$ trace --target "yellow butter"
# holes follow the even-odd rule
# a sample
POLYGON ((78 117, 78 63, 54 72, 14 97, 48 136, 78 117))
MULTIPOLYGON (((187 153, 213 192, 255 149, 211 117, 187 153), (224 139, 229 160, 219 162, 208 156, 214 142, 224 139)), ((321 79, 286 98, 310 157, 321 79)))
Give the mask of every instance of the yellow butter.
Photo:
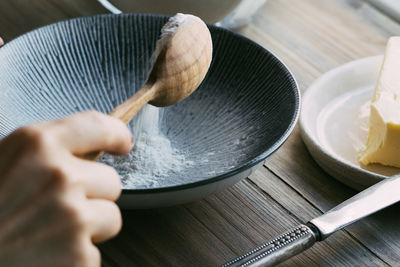
POLYGON ((378 163, 391 166, 400 167, 400 37, 391 37, 388 41, 383 62, 375 89, 371 105, 370 118, 370 125, 369 134, 365 150, 361 151, 359 155, 360 162, 366 165, 372 163, 378 163))

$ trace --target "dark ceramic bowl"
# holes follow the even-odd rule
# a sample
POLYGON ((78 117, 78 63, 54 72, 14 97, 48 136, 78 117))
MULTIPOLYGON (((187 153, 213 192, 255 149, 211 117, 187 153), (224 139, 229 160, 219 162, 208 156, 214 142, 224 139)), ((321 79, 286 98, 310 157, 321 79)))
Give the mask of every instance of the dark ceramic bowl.
MULTIPOLYGON (((144 189, 124 189, 120 202, 121 207, 134 208, 144 208, 178 204, 194 200, 216 192, 248 176, 254 167, 260 163, 286 140, 297 121, 299 110, 299 90, 291 73, 274 55, 253 42, 235 33, 213 26, 209 26, 213 38, 214 54, 210 71, 199 89, 187 99, 173 106, 166 108, 162 128, 163 133, 171 140, 173 146, 187 152, 187 159, 196 163, 173 177, 169 177, 156 187, 144 189)), ((0 139, 18 127, 39 121, 53 119, 83 110, 95 109, 106 113, 140 88, 145 81, 150 58, 161 28, 168 18, 164 16, 152 15, 129 14, 125 15, 104 15, 74 19, 47 26, 28 33, 5 45, 0 51, 0 139)))

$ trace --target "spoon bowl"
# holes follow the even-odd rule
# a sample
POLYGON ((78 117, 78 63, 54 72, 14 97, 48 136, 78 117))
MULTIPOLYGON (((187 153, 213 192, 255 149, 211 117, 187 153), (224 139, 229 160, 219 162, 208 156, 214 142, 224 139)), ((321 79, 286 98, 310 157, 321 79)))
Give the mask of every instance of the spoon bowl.
POLYGON ((152 56, 153 66, 146 84, 134 95, 113 110, 110 115, 128 123, 141 108, 147 103, 160 107, 168 106, 176 103, 184 99, 196 90, 205 77, 210 65, 212 57, 212 41, 210 33, 205 23, 197 17, 190 15, 177 14, 176 16, 170 18, 161 30, 161 38, 157 41, 157 45, 152 56))
MULTIPOLYGON (((184 99, 196 90, 203 80, 207 73, 212 59, 212 41, 210 33, 205 23, 197 17, 192 15, 184 15, 183 21, 165 44, 161 45, 163 47, 159 53, 152 71, 149 78, 149 83, 153 84, 155 93, 154 97, 149 103, 155 106, 162 107, 168 106, 176 103, 184 99)), ((168 23, 164 28, 168 27, 168 23)))

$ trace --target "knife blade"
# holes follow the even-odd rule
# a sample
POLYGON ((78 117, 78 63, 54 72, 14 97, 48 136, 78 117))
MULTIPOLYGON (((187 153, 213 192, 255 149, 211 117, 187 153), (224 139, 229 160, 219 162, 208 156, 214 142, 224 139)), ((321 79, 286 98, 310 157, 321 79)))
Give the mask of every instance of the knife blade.
POLYGON ((400 176, 396 176, 386 179, 364 190, 318 217, 311 220, 307 224, 302 224, 293 229, 262 245, 241 256, 234 259, 222 265, 224 267, 243 266, 272 266, 282 262, 299 253, 309 248, 317 242, 322 241, 335 232, 343 228, 352 223, 400 201, 400 176))

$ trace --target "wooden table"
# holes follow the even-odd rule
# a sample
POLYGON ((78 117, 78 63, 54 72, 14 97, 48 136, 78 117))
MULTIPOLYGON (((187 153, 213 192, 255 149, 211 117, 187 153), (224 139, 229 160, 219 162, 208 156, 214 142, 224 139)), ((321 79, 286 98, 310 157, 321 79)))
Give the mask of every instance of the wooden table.
MULTIPOLYGON (((287 142, 266 161, 264 165, 248 178, 234 186, 197 202, 170 208, 140 211, 123 211, 124 227, 119 236, 113 240, 101 245, 104 266, 213 266, 221 264, 249 250, 291 227, 321 214, 356 193, 331 177, 318 167, 306 149, 297 128, 287 142)), ((251 24, 238 31, 270 50, 283 60, 293 72, 303 92, 322 73, 351 60, 383 53, 388 36, 399 34, 400 25, 363 0, 269 0, 251 24)), ((352 225, 328 238, 304 253, 285 262, 282 266, 371 266, 400 265, 400 205, 395 205, 352 225)), ((0 34, 7 40, 43 24, 72 17, 107 12, 93 0, 18 0, 0 0, 0 34)))

